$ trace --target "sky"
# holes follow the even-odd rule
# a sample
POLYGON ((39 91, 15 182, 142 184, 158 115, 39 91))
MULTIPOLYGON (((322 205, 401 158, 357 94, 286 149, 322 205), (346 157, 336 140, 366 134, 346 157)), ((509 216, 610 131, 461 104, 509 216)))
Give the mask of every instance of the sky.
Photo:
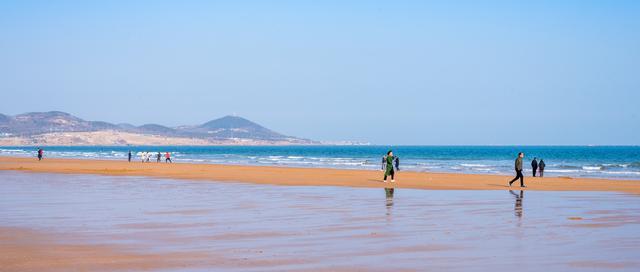
POLYGON ((0 1, 0 113, 12 115, 26 112, 61 110, 85 119, 134 124, 156 123, 169 126, 198 124, 233 113, 284 134, 324 141, 350 140, 390 145, 640 145, 640 1, 0 1))

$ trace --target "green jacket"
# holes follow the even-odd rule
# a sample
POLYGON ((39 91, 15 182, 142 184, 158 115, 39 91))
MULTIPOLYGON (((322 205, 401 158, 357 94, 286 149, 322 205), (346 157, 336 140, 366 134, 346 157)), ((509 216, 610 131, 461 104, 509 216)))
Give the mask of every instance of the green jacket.
POLYGON ((521 157, 518 157, 515 161, 515 170, 517 171, 521 171, 523 170, 522 165, 522 161, 523 161, 521 157))

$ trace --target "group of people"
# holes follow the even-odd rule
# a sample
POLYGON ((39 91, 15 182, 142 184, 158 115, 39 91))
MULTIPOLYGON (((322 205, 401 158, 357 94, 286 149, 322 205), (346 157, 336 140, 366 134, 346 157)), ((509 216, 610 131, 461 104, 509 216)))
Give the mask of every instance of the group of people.
POLYGON ((396 156, 394 156, 392 150, 389 150, 386 155, 382 158, 382 169, 384 172, 384 177, 383 182, 386 183, 387 181, 387 177, 390 176, 391 178, 391 182, 394 183, 395 181, 395 172, 400 170, 399 169, 399 158, 396 156))
MULTIPOLYGON (((383 182, 386 183, 388 177, 391 177, 391 182, 394 183, 395 181, 395 172, 399 171, 399 158, 393 154, 392 150, 389 150, 386 155, 382 159, 382 169, 384 173, 383 182)), ((511 187, 513 183, 519 179, 521 187, 526 187, 524 184, 524 175, 522 174, 523 168, 523 163, 524 153, 521 151, 515 161, 515 168, 516 176, 509 183, 509 187, 511 187)), ((539 173, 539 177, 543 177, 546 165, 543 159, 538 160, 535 156, 531 163, 533 175, 534 178, 539 173)))
MULTIPOLYGON (((393 150, 389 150, 382 159, 382 169, 384 173, 383 182, 386 183, 389 176, 392 183, 395 183, 395 173, 400 170, 399 167, 399 158, 393 154, 393 150)), ((521 187, 526 187, 524 184, 524 175, 522 174, 524 153, 521 151, 515 161, 515 168, 516 176, 508 183, 510 188, 513 183, 519 179, 521 187)), ((534 178, 539 173, 539 177, 543 177, 546 165, 543 159, 538 160, 535 156, 531 163, 533 176, 534 178)), ((140 156, 141 162, 150 162, 153 153, 144 151, 146 152, 140 152, 140 156)), ((43 160, 44 150, 40 147, 37 152, 37 156, 39 161, 43 160)), ((165 152, 164 156, 165 160, 165 163, 172 163, 170 152, 165 152)), ((155 156, 158 163, 162 161, 163 156, 161 152, 157 152, 155 156)), ((128 151, 128 161, 131 162, 133 156, 131 150, 128 151)))
POLYGON ((544 168, 545 170, 546 165, 543 159, 539 159, 541 160, 538 162, 536 157, 535 156, 533 160, 531 163, 533 175, 533 177, 536 177, 537 172, 539 171, 539 177, 543 177, 544 173, 544 168))
MULTIPOLYGON (((511 188, 512 183, 519 179, 521 187, 526 187, 524 184, 524 177, 522 173, 523 169, 523 163, 524 153, 520 152, 515 162, 515 170, 516 174, 515 178, 508 182, 511 188)), ((543 177, 546 165, 543 159, 540 159, 540 163, 536 160, 538 159, 534 157, 533 161, 531 163, 532 167, 533 177, 536 177, 537 172, 539 171, 539 177, 543 177)))
MULTIPOLYGON (((151 152, 148 152, 144 151, 146 152, 141 152, 139 153, 141 161, 142 162, 150 162, 152 156, 153 156, 151 152)), ((172 163, 171 157, 171 153, 169 152, 164 153, 165 163, 172 163)), ((157 164, 158 163, 161 162, 163 157, 161 152, 157 152, 156 156, 155 154, 157 164)), ((131 162, 132 158, 132 153, 130 150, 128 153, 128 161, 131 162)))

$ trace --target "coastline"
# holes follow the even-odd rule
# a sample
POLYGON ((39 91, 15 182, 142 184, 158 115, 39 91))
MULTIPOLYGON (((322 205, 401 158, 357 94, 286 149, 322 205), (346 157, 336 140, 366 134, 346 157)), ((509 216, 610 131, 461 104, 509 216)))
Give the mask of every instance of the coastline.
MULTIPOLYGON (((196 180, 201 181, 234 182, 295 186, 339 186, 373 188, 393 187, 432 190, 519 190, 518 181, 511 188, 506 184, 511 177, 503 175, 417 172, 404 171, 397 174, 396 183, 382 183, 382 171, 317 168, 307 168, 206 164, 184 163, 147 163, 105 160, 70 159, 49 158, 39 162, 33 158, 0 156, 0 170, 26 171, 31 172, 73 174, 91 174, 121 176, 143 176, 163 178, 196 180)), ((623 180, 557 177, 525 177, 526 190, 543 191, 601 191, 640 194, 640 180, 623 180)))

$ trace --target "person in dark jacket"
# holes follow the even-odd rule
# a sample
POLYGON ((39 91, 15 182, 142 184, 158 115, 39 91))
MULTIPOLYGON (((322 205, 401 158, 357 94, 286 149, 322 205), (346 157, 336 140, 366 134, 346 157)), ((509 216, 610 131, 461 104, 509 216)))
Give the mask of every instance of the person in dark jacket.
POLYGON ((539 172, 539 177, 543 177, 544 170, 546 165, 544 161, 543 160, 542 158, 538 164, 539 172))
POLYGON ((131 162, 132 156, 131 150, 129 150, 128 153, 128 162, 131 162))
POLYGON ((524 178, 522 173, 523 167, 522 163, 523 161, 524 153, 520 152, 518 155, 518 157, 515 161, 515 167, 516 175, 514 179, 509 182, 509 186, 511 186, 513 182, 517 181, 516 180, 520 179, 520 186, 522 187, 526 187, 524 184, 524 178))
POLYGON ((533 177, 536 177, 537 169, 538 171, 538 165, 537 158, 534 157, 533 161, 531 162, 533 177))
POLYGON ((39 161, 41 161, 43 158, 43 152, 44 152, 42 148, 39 148, 37 152, 37 156, 39 161))
POLYGON ((385 172, 383 181, 386 183, 387 181, 387 176, 391 176, 391 183, 395 182, 395 172, 399 170, 399 158, 393 155, 393 153, 391 150, 386 153, 388 154, 384 156, 382 160, 382 170, 385 172))
POLYGON ((159 152, 158 151, 156 156, 157 160, 157 163, 161 162, 162 154, 159 152))

